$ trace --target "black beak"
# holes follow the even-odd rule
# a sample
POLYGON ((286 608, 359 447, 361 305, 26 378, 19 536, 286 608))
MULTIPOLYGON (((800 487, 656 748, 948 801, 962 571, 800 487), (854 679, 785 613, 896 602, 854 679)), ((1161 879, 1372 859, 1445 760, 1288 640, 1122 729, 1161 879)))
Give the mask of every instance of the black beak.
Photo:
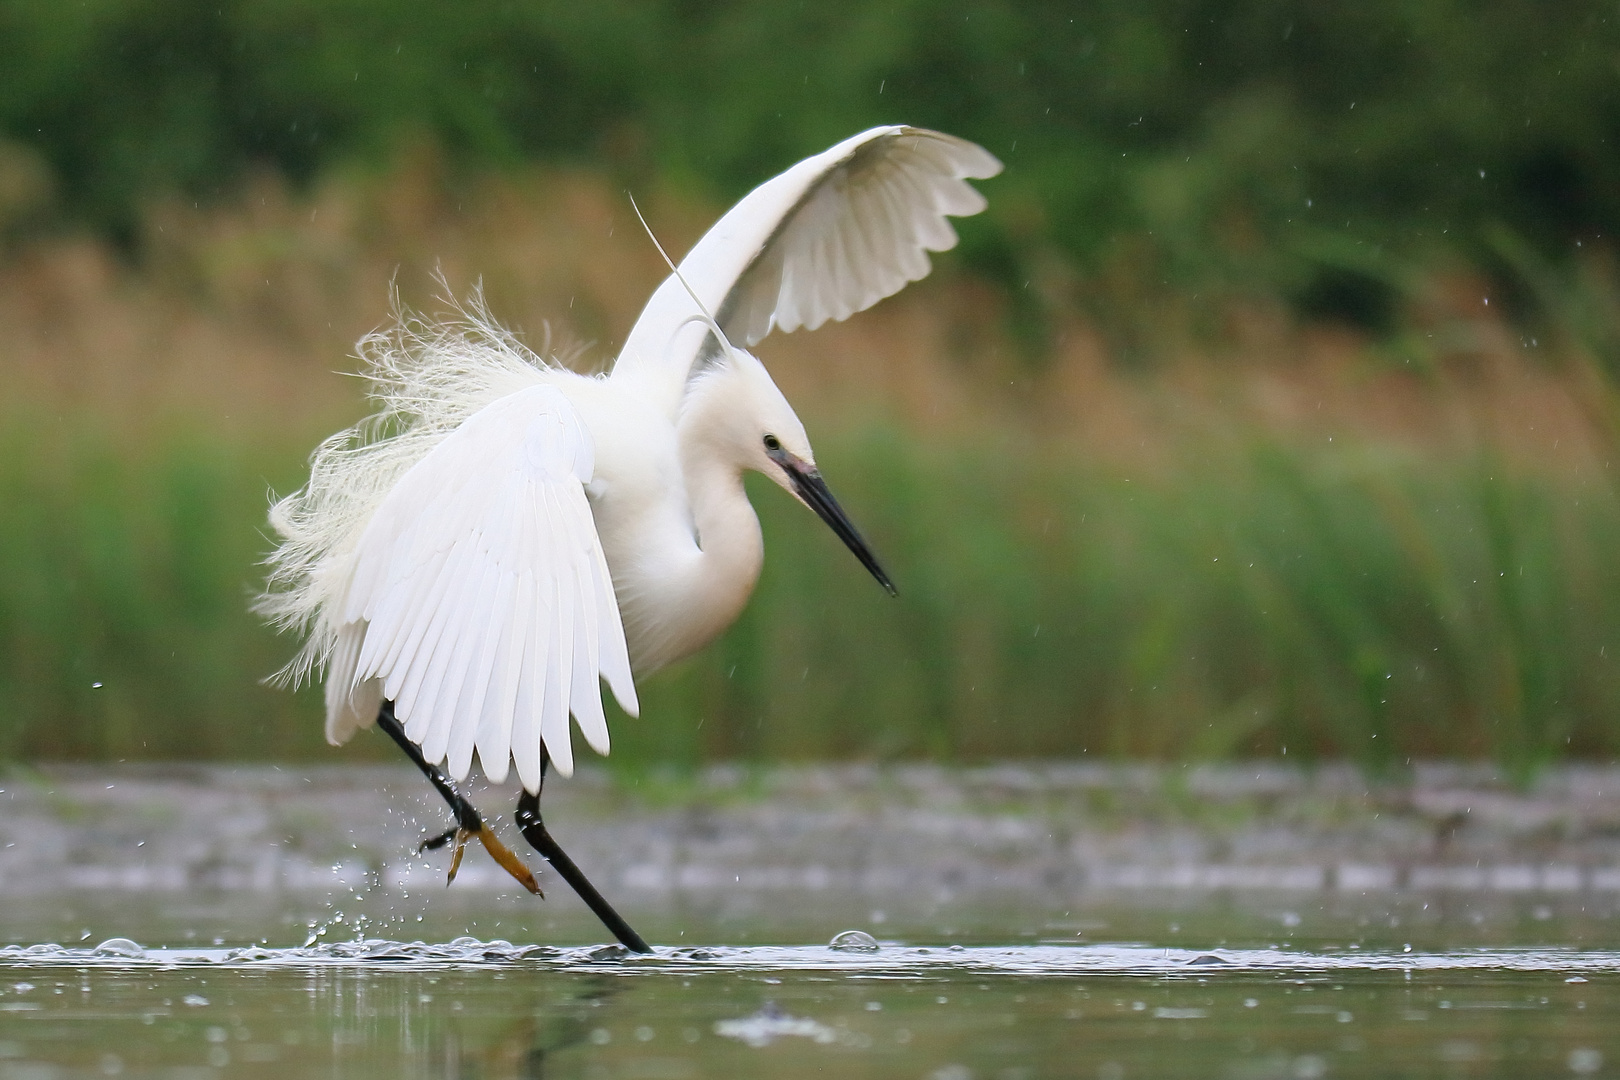
POLYGON ((767 450, 768 455, 784 469, 797 495, 820 516, 892 597, 898 593, 864 540, 852 524, 827 487, 818 470, 783 449, 767 450))

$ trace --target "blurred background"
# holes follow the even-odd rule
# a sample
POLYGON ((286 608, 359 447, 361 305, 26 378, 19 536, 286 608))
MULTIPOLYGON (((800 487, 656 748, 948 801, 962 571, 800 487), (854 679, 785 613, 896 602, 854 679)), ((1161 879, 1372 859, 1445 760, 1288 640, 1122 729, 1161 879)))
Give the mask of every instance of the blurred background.
MULTIPOLYGON (((768 483, 752 487, 769 551, 755 600, 721 643, 645 685, 642 720, 616 719, 614 768, 727 759, 1352 758, 1375 770, 1442 755, 1493 759, 1523 773, 1560 756, 1612 757, 1620 745, 1620 496, 1612 463, 1620 436, 1620 33, 1613 4, 1370 0, 1357 5, 1161 0, 748 3, 424 3, 417 0, 92 0, 76 5, 0 1, 0 759, 325 758, 318 694, 261 685, 295 650, 247 613, 268 550, 267 501, 300 485, 315 442, 367 412, 352 342, 387 318, 391 284, 415 307, 440 310, 435 269, 462 295, 481 280, 494 313, 532 345, 605 366, 664 270, 629 209, 629 190, 677 257, 738 196, 792 163, 876 122, 924 124, 981 142, 1007 164, 931 277, 845 324, 768 340, 758 350, 807 424, 826 474, 901 590, 890 601, 828 532, 768 483)), ((345 755, 394 759, 381 739, 360 739, 345 755)))

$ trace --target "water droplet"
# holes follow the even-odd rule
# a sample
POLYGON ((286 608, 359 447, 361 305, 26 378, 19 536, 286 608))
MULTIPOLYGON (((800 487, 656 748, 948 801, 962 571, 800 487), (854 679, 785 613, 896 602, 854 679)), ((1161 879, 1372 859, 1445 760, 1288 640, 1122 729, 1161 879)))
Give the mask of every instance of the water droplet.
POLYGON ((829 948, 837 951, 856 952, 877 952, 880 948, 878 942, 869 934, 860 930, 846 930, 834 936, 829 943, 829 948))
POLYGON ((127 938, 117 937, 106 940, 94 948, 94 955, 140 959, 145 957, 145 950, 135 942, 127 938))

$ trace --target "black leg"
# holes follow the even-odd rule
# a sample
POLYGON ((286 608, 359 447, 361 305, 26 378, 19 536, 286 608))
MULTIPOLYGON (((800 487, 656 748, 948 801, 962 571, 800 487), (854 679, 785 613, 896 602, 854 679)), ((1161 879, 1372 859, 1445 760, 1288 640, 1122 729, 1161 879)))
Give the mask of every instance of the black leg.
MULTIPOLYGON (((516 820, 527 842, 548 861, 559 875, 568 883, 626 949, 639 953, 651 953, 652 949, 644 940, 610 905, 551 836, 541 818, 538 792, 532 793, 525 790, 520 798, 516 812, 516 820)), ((542 788, 548 759, 543 756, 541 782, 542 788)))
POLYGON ((440 848, 453 840, 456 844, 449 877, 453 881, 460 864, 463 846, 468 838, 477 837, 492 857, 530 892, 544 896, 530 870, 495 837, 474 807, 457 791, 449 778, 436 766, 427 761, 415 743, 411 741, 396 717, 393 702, 385 700, 381 705, 377 719, 377 726, 391 737, 424 774, 450 806, 457 822, 456 827, 440 835, 424 839, 418 851, 440 848))
MULTIPOLYGON (((378 727, 388 734, 425 775, 451 807, 459 827, 470 832, 476 832, 483 826, 481 817, 472 805, 457 792, 449 778, 436 766, 428 763, 415 743, 410 740, 396 717, 393 701, 383 701, 377 720, 378 727)), ((442 846, 445 838, 439 838, 436 843, 429 842, 429 846, 442 846)), ((453 836, 453 831, 446 836, 453 836)))

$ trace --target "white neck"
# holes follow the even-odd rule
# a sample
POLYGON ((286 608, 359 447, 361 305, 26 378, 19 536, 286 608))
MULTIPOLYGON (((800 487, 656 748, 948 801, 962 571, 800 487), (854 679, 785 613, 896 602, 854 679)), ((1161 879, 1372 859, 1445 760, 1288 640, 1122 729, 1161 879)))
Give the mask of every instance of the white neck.
POLYGON ((757 580, 763 561, 763 540, 758 520, 745 494, 740 469, 713 443, 713 428, 700 417, 687 417, 677 430, 680 463, 691 526, 696 535, 678 544, 678 551, 665 547, 660 558, 641 562, 619 592, 633 667, 639 677, 692 653, 714 640, 741 612, 757 580))
POLYGON ((700 547, 694 589, 699 596, 712 598, 717 613, 724 616, 715 634, 738 615, 756 583, 763 563, 763 540, 759 521, 746 495, 741 470, 710 455, 688 452, 683 444, 683 463, 689 498, 700 547))

